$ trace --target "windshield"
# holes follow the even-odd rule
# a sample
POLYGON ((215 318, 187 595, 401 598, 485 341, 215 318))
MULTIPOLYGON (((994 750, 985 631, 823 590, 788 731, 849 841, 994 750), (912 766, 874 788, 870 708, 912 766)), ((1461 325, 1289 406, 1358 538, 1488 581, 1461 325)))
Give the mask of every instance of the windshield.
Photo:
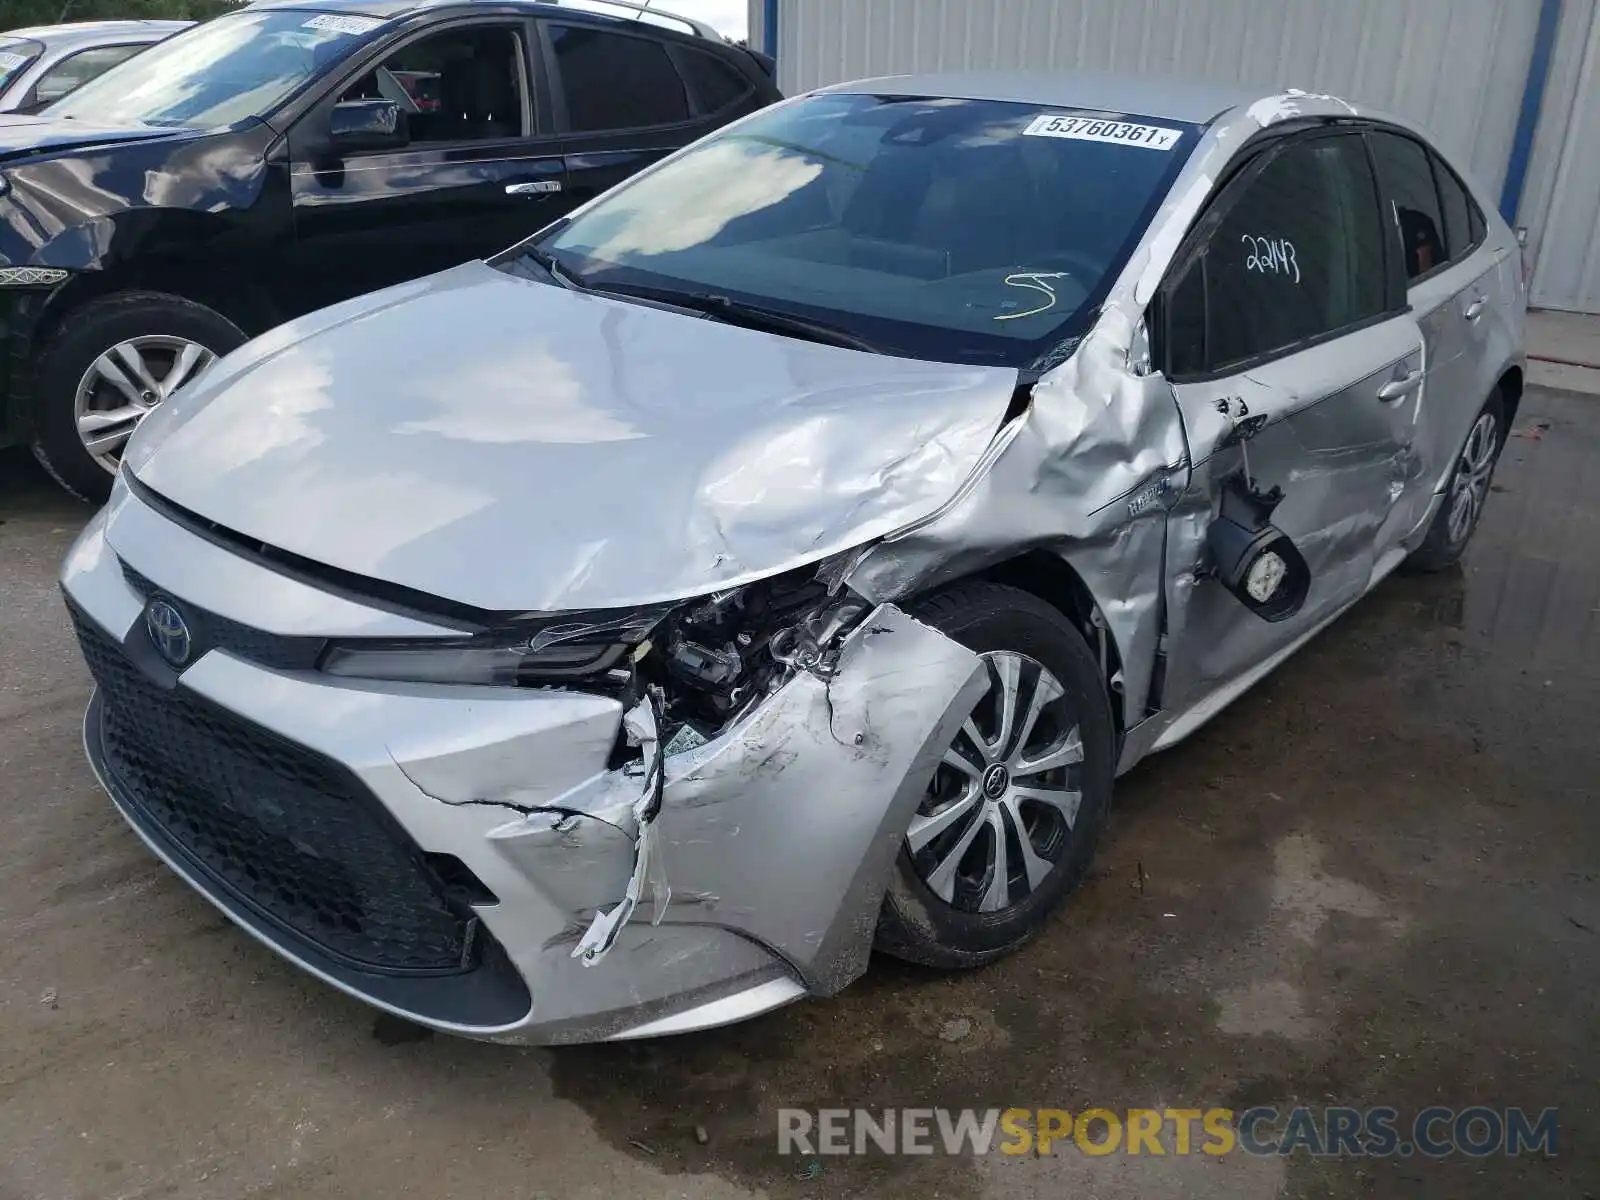
POLYGON ((267 113, 313 75, 346 54, 382 23, 371 17, 279 10, 241 13, 218 18, 172 37, 99 76, 45 110, 51 116, 198 128, 224 126, 267 113))
POLYGON ((0 36, 0 93, 4 93, 5 89, 45 50, 42 43, 28 39, 8 38, 0 36))
POLYGON ((625 185, 544 238, 537 247, 587 286, 719 297, 828 323, 890 354, 1028 368, 1081 332, 1196 139, 1193 125, 987 101, 823 94, 773 109, 701 142, 676 160, 625 185))

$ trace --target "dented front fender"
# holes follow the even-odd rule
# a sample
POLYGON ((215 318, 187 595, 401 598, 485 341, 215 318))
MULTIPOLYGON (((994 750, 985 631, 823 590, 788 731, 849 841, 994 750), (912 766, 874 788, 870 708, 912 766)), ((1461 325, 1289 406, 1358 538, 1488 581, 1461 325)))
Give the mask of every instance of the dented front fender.
POLYGON ((730 733, 690 753, 669 759, 660 823, 666 872, 674 893, 694 901, 670 906, 668 919, 721 924, 761 941, 791 963, 813 993, 832 994, 864 972, 881 901, 908 825, 938 761, 988 684, 978 655, 891 604, 877 608, 847 639, 831 679, 801 672, 730 733))

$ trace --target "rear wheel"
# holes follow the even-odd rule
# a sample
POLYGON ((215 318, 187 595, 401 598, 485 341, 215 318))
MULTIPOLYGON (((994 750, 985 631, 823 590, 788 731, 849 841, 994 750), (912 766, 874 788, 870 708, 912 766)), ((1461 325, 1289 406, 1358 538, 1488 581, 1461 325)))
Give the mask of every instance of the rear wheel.
POLYGON ((1446 497, 1424 541, 1405 563, 1408 569, 1425 572, 1444 570, 1458 561, 1468 544, 1479 522, 1489 493, 1494 469, 1508 433, 1504 402, 1498 390, 1486 403, 1478 415, 1460 452, 1446 492, 1446 497))
POLYGON ((982 965, 1018 948, 1038 931, 1053 908, 1083 880, 1106 816, 1114 774, 1112 720, 1099 664, 1074 626, 1052 606, 1020 589, 987 583, 962 585, 930 598, 914 615, 981 655, 991 684, 946 751, 907 830, 880 916, 877 948, 910 961, 951 968, 982 965))
POLYGON ((200 375, 219 357, 245 342, 245 335, 227 319, 202 305, 163 293, 123 292, 100 298, 67 315, 41 353, 36 366, 34 455, 56 480, 79 497, 96 502, 106 499, 128 438, 151 409, 200 375))

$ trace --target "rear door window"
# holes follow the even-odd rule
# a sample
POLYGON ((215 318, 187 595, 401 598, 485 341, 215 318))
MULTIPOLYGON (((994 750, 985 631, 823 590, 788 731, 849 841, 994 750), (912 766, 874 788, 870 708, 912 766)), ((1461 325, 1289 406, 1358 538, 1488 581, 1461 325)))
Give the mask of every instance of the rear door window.
POLYGON ((1378 132, 1369 137, 1385 196, 1401 247, 1407 278, 1415 280, 1445 265, 1450 258, 1445 237, 1445 224, 1436 183, 1428 152, 1419 142, 1397 134, 1378 132))
POLYGON ((1429 154, 1439 190, 1445 232, 1446 248, 1450 261, 1457 261, 1469 255, 1483 239, 1483 218, 1469 192, 1447 164, 1438 155, 1429 154))
POLYGON ((716 56, 698 51, 679 48, 676 55, 697 102, 699 111, 706 114, 719 112, 752 93, 753 85, 733 67, 716 56))
POLYGON ((1277 151, 1258 174, 1242 176, 1219 200, 1221 215, 1206 242, 1168 291, 1168 363, 1174 375, 1189 375, 1286 352, 1378 317, 1386 310, 1383 233, 1370 166, 1359 137, 1342 135, 1297 142, 1277 151))
POLYGON ((647 36, 615 33, 593 27, 552 23, 548 26, 565 103, 568 127, 571 132, 593 132, 651 127, 685 121, 690 115, 686 89, 664 45, 647 36))

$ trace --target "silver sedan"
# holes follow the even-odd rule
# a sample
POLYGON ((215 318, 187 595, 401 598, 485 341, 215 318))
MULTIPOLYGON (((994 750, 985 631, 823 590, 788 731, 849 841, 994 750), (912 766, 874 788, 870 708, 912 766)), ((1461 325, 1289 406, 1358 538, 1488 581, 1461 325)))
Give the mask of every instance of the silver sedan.
POLYGON ((1397 569, 1449 569, 1470 541, 1523 386, 1524 289, 1517 242, 1484 193, 1413 127, 1323 95, 1252 95, 1128 79, 1009 76, 875 79, 793 98, 692 145, 503 255, 321 311, 250 342, 157 409, 130 443, 114 493, 65 561, 63 588, 98 688, 85 721, 87 754, 116 806, 159 856, 245 929, 332 985, 441 1031, 526 1043, 637 1037, 709 1027, 847 986, 878 949, 938 967, 974 967, 1018 949, 1085 878, 1120 772, 1189 735, 1397 569))

